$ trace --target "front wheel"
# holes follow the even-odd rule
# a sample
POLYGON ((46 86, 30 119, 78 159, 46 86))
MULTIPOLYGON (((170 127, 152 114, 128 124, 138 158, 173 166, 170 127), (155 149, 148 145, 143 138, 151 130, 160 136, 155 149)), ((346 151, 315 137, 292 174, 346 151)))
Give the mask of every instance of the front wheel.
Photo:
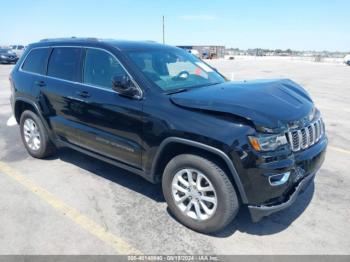
POLYGON ((207 159, 200 156, 189 154, 183 154, 175 157, 169 162, 164 171, 162 182, 163 193, 168 204, 170 210, 178 220, 188 227, 202 233, 211 233, 216 232, 222 229, 234 219, 239 209, 239 202, 235 190, 226 173, 215 163, 207 159))

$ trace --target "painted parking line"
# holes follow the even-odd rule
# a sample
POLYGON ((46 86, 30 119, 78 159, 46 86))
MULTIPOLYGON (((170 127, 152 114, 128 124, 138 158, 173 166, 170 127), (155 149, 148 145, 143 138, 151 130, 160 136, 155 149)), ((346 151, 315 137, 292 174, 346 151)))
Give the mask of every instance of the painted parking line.
POLYGON ((350 150, 348 150, 336 147, 331 146, 327 146, 329 147, 327 148, 337 152, 346 154, 350 155, 350 150))
POLYGON ((104 228, 89 218, 79 212, 79 211, 65 203, 46 190, 41 187, 37 185, 21 174, 17 171, 12 168, 5 163, 0 161, 0 172, 4 174, 18 182, 28 190, 37 195, 39 198, 47 203, 56 210, 73 221, 88 232, 114 248, 118 254, 143 254, 139 250, 133 247, 129 244, 117 236, 108 231, 104 228))

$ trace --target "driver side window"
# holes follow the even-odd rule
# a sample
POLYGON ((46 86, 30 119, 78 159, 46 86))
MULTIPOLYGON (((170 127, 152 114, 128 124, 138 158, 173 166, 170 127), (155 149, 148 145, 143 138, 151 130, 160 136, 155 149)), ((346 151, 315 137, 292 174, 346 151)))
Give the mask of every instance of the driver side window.
POLYGON ((113 77, 119 75, 126 74, 125 70, 122 67, 115 57, 108 53, 102 50, 96 49, 87 49, 84 63, 84 67, 83 82, 90 85, 101 87, 109 89, 112 89, 112 81, 113 77))

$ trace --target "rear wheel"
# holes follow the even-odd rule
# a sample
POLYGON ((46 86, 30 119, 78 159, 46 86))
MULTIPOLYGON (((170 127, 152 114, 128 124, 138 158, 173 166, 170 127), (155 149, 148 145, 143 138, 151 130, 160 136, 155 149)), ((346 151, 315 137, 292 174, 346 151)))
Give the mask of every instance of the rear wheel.
POLYGON ((20 120, 20 129, 22 140, 27 150, 30 155, 36 158, 43 158, 47 157, 51 155, 55 152, 55 147, 49 138, 47 131, 44 126, 40 118, 33 112, 29 110, 27 110, 22 113, 20 120))
POLYGON ((162 183, 163 191, 166 200, 170 210, 180 222, 190 228, 203 233, 212 233, 221 230, 234 219, 239 209, 239 202, 235 190, 226 173, 215 163, 205 158, 196 155, 188 154, 183 154, 175 157, 169 162, 164 171, 162 183))

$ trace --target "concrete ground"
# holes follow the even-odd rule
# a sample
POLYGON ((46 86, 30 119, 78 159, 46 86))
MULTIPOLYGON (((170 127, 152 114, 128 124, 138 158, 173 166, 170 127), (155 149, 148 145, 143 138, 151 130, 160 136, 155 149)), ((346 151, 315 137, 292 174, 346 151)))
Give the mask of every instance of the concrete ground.
POLYGON ((159 185, 153 185, 137 176, 69 149, 60 150, 56 156, 46 160, 34 159, 27 154, 21 142, 18 126, 8 121, 11 116, 8 75, 12 67, 8 65, 0 65, 0 239, 0 254, 108 254, 140 252, 146 254, 350 254, 350 176, 348 164, 350 160, 350 104, 350 67, 338 64, 319 64, 308 62, 266 60, 251 61, 209 61, 227 76, 238 79, 273 78, 291 78, 305 87, 311 94, 323 114, 330 143, 325 163, 317 175, 315 183, 288 209, 264 219, 256 224, 251 223, 247 211, 243 208, 237 218, 225 231, 213 236, 208 236, 191 231, 180 224, 168 213, 159 185))

